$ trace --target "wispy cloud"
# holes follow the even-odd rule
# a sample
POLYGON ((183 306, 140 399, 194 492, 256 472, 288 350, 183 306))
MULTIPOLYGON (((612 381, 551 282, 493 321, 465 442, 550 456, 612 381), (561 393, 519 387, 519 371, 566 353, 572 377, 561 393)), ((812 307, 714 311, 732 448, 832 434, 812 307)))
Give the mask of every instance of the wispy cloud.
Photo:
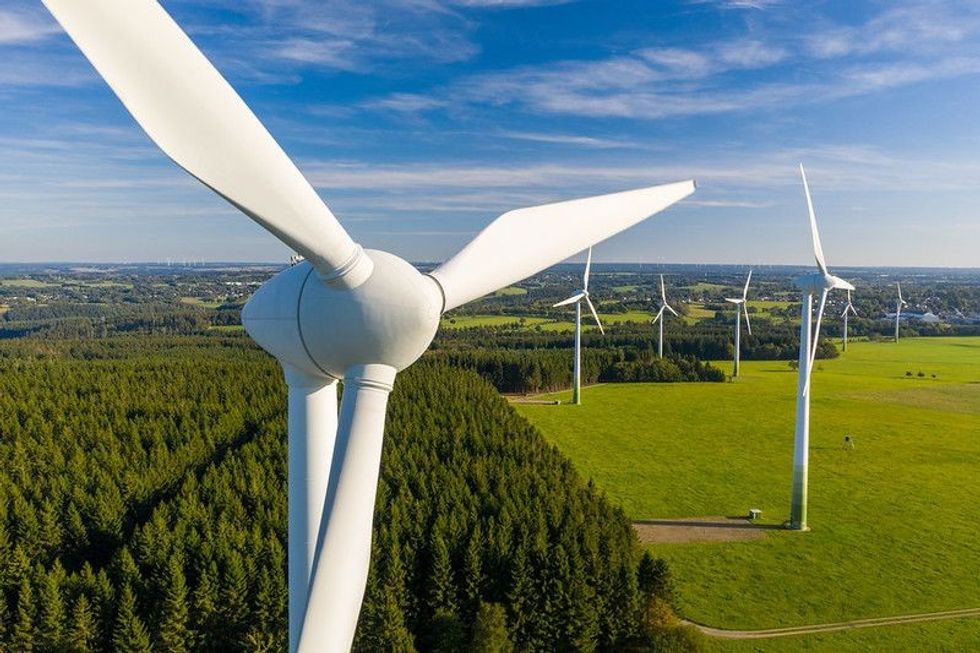
POLYGON ((0 9, 0 45, 19 44, 29 43, 42 40, 59 31, 57 26, 51 18, 39 10, 30 11, 22 9, 15 10, 9 9, 0 9))

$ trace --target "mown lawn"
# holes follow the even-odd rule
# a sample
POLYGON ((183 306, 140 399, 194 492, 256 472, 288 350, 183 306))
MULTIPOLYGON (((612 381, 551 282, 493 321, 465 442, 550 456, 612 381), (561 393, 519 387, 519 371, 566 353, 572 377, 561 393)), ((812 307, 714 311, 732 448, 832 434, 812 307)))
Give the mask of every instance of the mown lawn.
MULTIPOLYGON (((809 533, 773 531, 760 541, 656 546, 657 553, 670 559, 678 582, 684 616, 716 627, 764 628, 980 606, 980 546, 976 543, 980 511, 980 338, 904 339, 900 344, 857 342, 839 360, 819 361, 814 376, 811 434, 809 533), (853 436, 857 448, 847 452, 841 445, 844 434, 853 436)), ((735 515, 759 506, 768 522, 780 523, 788 517, 794 416, 795 374, 785 362, 743 362, 743 375, 736 383, 607 385, 585 389, 583 406, 516 406, 634 518, 735 515)), ((807 637, 808 645, 834 651, 849 640, 848 650, 891 650, 919 638, 899 633, 951 634, 950 646, 980 634, 978 625, 949 622, 807 637)), ((716 644, 734 650, 799 650, 801 638, 746 644, 716 644)))

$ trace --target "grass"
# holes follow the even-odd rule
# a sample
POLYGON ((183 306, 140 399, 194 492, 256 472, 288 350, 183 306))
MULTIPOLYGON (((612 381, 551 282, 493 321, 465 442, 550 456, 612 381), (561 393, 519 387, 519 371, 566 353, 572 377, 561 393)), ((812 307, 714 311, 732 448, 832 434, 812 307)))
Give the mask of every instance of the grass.
MULTIPOLYGON (((716 627, 764 628, 980 606, 980 547, 976 546, 977 480, 980 469, 980 338, 905 339, 900 344, 857 342, 839 359, 819 362, 814 374, 811 431, 809 533, 771 531, 764 539, 746 542, 657 545, 657 553, 669 559, 676 574, 684 616, 716 627), (854 437, 856 449, 848 452, 840 446, 845 433, 854 437)), ((633 518, 744 514, 751 507, 762 507, 767 522, 780 523, 788 517, 796 375, 785 362, 745 362, 741 380, 725 384, 662 384, 606 385, 587 389, 582 406, 516 406, 633 518)), ((808 638, 830 651, 843 641, 875 642, 857 650, 882 650, 881 640, 905 647, 904 633, 966 632, 961 641, 980 635, 980 626, 943 624, 896 627, 808 638)), ((798 650, 802 639, 794 638, 759 650, 798 650)), ((731 650, 758 650, 733 643, 731 650)))
POLYGON ((495 296, 519 296, 527 294, 527 290, 523 288, 511 286, 499 290, 492 294, 495 296))
POLYGON ((33 279, 0 279, 0 286, 22 288, 29 288, 31 289, 55 287, 56 284, 41 281, 33 279))
POLYGON ((185 305, 196 306, 212 309, 216 309, 222 306, 222 302, 207 301, 201 298, 185 296, 186 297, 181 297, 180 302, 185 305))
POLYGON ((534 317, 525 317, 509 315, 450 315, 442 319, 442 328, 457 328, 457 329, 474 327, 491 326, 518 325, 523 318, 525 327, 531 327, 541 324, 546 324, 553 321, 546 318, 534 317))

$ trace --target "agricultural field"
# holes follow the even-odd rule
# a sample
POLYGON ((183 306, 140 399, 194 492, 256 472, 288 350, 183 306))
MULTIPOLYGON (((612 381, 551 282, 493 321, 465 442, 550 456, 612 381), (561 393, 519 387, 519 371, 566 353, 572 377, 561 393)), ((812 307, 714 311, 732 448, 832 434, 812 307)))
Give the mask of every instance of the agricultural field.
MULTIPOLYGON (((838 359, 819 361, 813 379, 808 534, 773 529, 750 541, 656 544, 653 550, 670 561, 677 581, 681 613, 693 621, 725 629, 761 629, 975 607, 980 607, 980 547, 975 546, 979 509, 975 498, 980 470, 980 338, 922 338, 893 343, 856 342, 838 359), (844 434, 855 439, 853 451, 842 447, 844 434)), ((777 526, 788 518, 796 376, 785 361, 743 361, 743 375, 736 383, 604 385, 586 388, 582 407, 525 405, 516 407, 635 520, 740 515, 755 507, 763 509, 763 524, 777 526)), ((854 632, 739 642, 713 640, 712 650, 922 650, 922 646, 960 650, 980 639, 980 619, 882 627, 854 632)))

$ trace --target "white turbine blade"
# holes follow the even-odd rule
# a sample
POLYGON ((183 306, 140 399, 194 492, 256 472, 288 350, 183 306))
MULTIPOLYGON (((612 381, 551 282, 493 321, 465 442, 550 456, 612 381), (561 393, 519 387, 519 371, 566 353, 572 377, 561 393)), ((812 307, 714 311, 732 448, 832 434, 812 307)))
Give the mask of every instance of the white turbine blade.
POLYGON ((748 334, 751 335, 751 326, 749 318, 747 307, 747 303, 743 302, 741 306, 745 319, 747 327, 748 334))
POLYGON ((808 368, 809 372, 804 389, 804 394, 808 393, 812 376, 813 366, 815 359, 819 337, 822 318, 825 309, 827 296, 829 291, 826 289, 822 289, 815 328, 812 336, 811 349, 809 353, 809 364, 808 368))
POLYGON ((751 279, 752 275, 752 269, 748 274, 747 279, 744 286, 742 298, 743 302, 747 300, 747 293, 751 279))
POLYGON ((662 316, 664 312, 665 307, 663 304, 660 309, 655 316, 651 323, 656 324, 659 319, 661 319, 662 316))
POLYGON ((800 170, 804 188, 808 210, 813 247, 816 263, 821 273, 827 274, 827 268, 818 230, 811 196, 804 168, 801 162, 800 170))
POLYGON ((840 316, 842 318, 847 315, 850 310, 851 310, 851 306, 847 304, 844 309, 840 316))
POLYGON ((849 309, 852 315, 856 316, 858 315, 855 308, 854 308, 852 304, 849 303, 848 305, 848 309, 849 309))
POLYGON ((592 254, 592 247, 588 247, 587 259, 583 279, 583 290, 588 292, 589 284, 590 270, 591 266, 592 254))
POLYGON ((585 292, 579 292, 579 293, 557 303, 551 307, 558 307, 570 304, 580 300, 585 296, 585 292))
POLYGON ((458 253, 430 274, 441 286, 445 299, 445 311, 528 277, 624 230, 669 207, 695 191, 693 180, 643 189, 514 210, 501 215, 458 253))
POLYGON ((670 305, 665 303, 662 308, 665 308, 671 313, 675 316, 679 316, 679 315, 670 305))
POLYGON ((738 305, 743 303, 744 301, 743 299, 739 298, 725 298, 726 302, 738 305))
POLYGON ((350 369, 346 376, 327 494, 323 509, 317 553, 305 616, 298 647, 299 653, 316 653, 349 651, 354 637, 369 570, 375 499, 377 488, 387 401, 395 376, 395 369, 384 365, 365 365, 350 369))
POLYGON ((147 134, 173 161, 314 264, 324 278, 339 276, 360 260, 370 263, 300 172, 234 90, 156 0, 42 0, 147 134))
POLYGON ((602 325, 596 310, 588 295, 586 295, 585 300, 592 314, 597 325, 600 330, 600 333, 604 335, 604 329, 602 325))
POLYGON ((662 301, 665 305, 667 301, 666 299, 664 279, 662 273, 660 276, 660 285, 662 301))
POLYGON ((898 295, 899 302, 903 303, 904 304, 905 303, 902 295, 900 283, 897 283, 898 295))
POLYGON ((843 289, 849 291, 854 290, 854 286, 845 280, 839 277, 832 275, 828 275, 832 283, 831 288, 834 289, 843 289))

